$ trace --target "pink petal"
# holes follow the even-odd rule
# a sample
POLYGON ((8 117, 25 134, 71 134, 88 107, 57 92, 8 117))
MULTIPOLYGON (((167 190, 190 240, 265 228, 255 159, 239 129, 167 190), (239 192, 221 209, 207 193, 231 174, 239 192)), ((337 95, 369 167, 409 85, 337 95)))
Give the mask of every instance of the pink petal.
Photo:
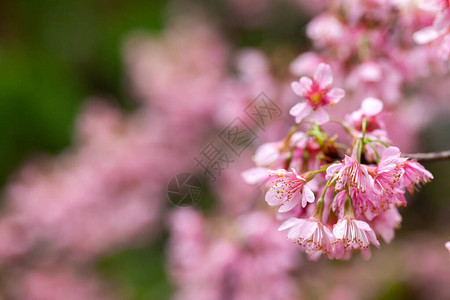
POLYGON ((303 103, 299 103, 292 107, 290 111, 290 115, 294 116, 296 121, 296 123, 300 123, 304 118, 310 114, 312 110, 313 110, 311 106, 306 103, 308 102, 301 102, 303 103))
POLYGON ((337 240, 338 239, 342 239, 346 234, 347 220, 343 219, 341 219, 334 225, 333 229, 333 233, 337 240))
POLYGON ((261 145, 257 150, 254 157, 254 159, 255 163, 260 166, 266 166, 271 164, 277 160, 279 158, 280 154, 279 147, 277 147, 277 143, 268 143, 261 145))
POLYGON ((361 105, 361 109, 363 113, 364 114, 368 116, 374 116, 380 113, 383 109, 383 104, 380 100, 376 98, 369 97, 365 99, 364 99, 361 105))
POLYGON ((281 225, 278 229, 278 231, 281 231, 294 226, 303 222, 304 220, 296 218, 290 218, 281 225))
POLYGON ((300 203, 300 196, 299 192, 297 192, 293 194, 289 200, 285 199, 283 203, 277 211, 281 213, 290 211, 292 209, 300 203))
POLYGON ((420 1, 418 4, 418 8, 424 11, 429 12, 434 14, 438 13, 441 9, 441 7, 439 1, 420 1))
POLYGON ((377 82, 381 80, 382 80, 383 72, 381 66, 378 62, 374 61, 368 61, 364 63, 358 68, 358 70, 359 74, 358 74, 361 78, 363 80, 369 82, 377 82))
POLYGON ((306 102, 300 102, 302 103, 298 103, 291 108, 289 113, 294 117, 301 113, 305 108, 307 104, 306 102))
POLYGON ((326 173, 326 179, 329 180, 335 175, 335 173, 339 171, 343 166, 343 164, 341 163, 335 163, 327 168, 326 173))
POLYGON ((370 248, 366 248, 368 249, 363 249, 361 250, 361 254, 365 260, 369 260, 371 256, 371 253, 370 248))
POLYGON ((370 230, 371 231, 366 231, 367 236, 370 242, 377 247, 381 246, 380 245, 379 241, 377 240, 376 235, 374 231, 370 230))
POLYGON ((433 26, 436 31, 446 30, 450 25, 450 9, 446 9, 443 11, 438 13, 433 23, 433 26))
POLYGON ((293 239, 298 239, 300 236, 304 239, 309 239, 314 233, 317 229, 318 227, 317 222, 313 222, 306 220, 305 219, 303 223, 302 224, 292 228, 289 232, 288 234, 288 238, 293 239))
POLYGON ((367 223, 363 221, 357 220, 353 220, 353 221, 356 225, 359 228, 365 231, 372 231, 372 230, 368 223, 367 223))
POLYGON ((450 241, 447 241, 445 244, 445 246, 450 253, 450 241))
POLYGON ((268 169, 266 168, 253 168, 245 171, 241 173, 241 177, 245 180, 244 181, 250 184, 255 184, 260 183, 267 179, 268 177, 268 169))
POLYGON ((327 94, 328 97, 331 103, 331 104, 335 104, 339 102, 345 95, 345 91, 343 89, 337 88, 332 88, 327 94))
POLYGON ((323 108, 319 108, 317 109, 311 113, 309 117, 317 123, 315 124, 321 125, 327 123, 329 120, 329 116, 328 112, 324 109, 323 108))
POLYGON ((300 131, 294 133, 291 138, 291 146, 295 146, 294 145, 299 148, 305 148, 309 137, 304 132, 300 132, 300 131))
POLYGON ((292 74, 300 76, 301 75, 305 75, 313 74, 315 69, 317 68, 317 67, 323 60, 319 55, 314 52, 305 52, 297 57, 290 65, 290 70, 292 74))
POLYGON ((314 80, 318 83, 321 88, 326 88, 330 86, 333 80, 331 68, 328 64, 322 63, 317 67, 317 68, 314 75, 314 80))
POLYGON ((425 44, 430 42, 434 40, 439 37, 439 33, 431 26, 430 27, 422 28, 424 29, 418 31, 413 34, 413 38, 416 43, 421 44, 425 44))
POLYGON ((382 159, 384 164, 396 163, 401 154, 399 148, 395 147, 387 147, 383 152, 381 158, 382 159))
POLYGON ((311 251, 307 252, 307 253, 309 260, 313 261, 317 261, 321 256, 323 252, 320 250, 316 251, 311 251))
POLYGON ((312 81, 310 78, 306 77, 301 77, 299 81, 297 82, 293 82, 291 83, 291 87, 293 91, 295 94, 303 97, 310 89, 312 85, 312 81))
POLYGON ((280 193, 280 187, 274 186, 268 191, 267 192, 265 196, 265 201, 271 206, 277 206, 282 204, 285 199, 285 197, 281 197, 279 191, 280 193))
POLYGON ((308 204, 306 203, 313 203, 315 199, 314 193, 312 191, 309 187, 305 185, 303 188, 302 197, 302 207, 304 207, 308 204))

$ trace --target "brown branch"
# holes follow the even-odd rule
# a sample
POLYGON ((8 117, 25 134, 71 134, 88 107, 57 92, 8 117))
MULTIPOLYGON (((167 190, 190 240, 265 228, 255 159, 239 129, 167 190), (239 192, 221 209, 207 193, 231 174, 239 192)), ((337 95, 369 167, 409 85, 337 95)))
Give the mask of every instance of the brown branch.
POLYGON ((423 153, 419 153, 403 154, 402 156, 422 162, 430 162, 441 161, 450 160, 450 150, 446 150, 448 151, 437 152, 423 153))

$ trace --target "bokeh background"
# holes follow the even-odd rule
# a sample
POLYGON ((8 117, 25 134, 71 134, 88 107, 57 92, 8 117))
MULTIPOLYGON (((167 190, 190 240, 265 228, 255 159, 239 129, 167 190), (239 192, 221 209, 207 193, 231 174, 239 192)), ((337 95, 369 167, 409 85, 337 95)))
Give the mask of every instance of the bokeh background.
MULTIPOLYGON (((325 9, 325 1, 270 0, 170 1, 152 0, 108 1, 95 0, 33 1, 0 1, 0 182, 3 191, 0 227, 0 299, 226 299, 256 299, 258 293, 248 291, 220 297, 213 291, 204 292, 210 283, 216 289, 232 290, 230 283, 220 288, 213 274, 223 272, 224 263, 201 256, 195 246, 203 229, 216 239, 230 240, 229 235, 270 237, 277 224, 261 232, 229 233, 230 224, 252 212, 264 210, 263 196, 258 189, 242 182, 240 172, 252 166, 251 157, 258 144, 280 138, 292 123, 287 112, 296 99, 289 91, 289 82, 297 78, 291 72, 293 59, 313 46, 306 34, 306 27, 313 17, 325 9), (166 184, 178 172, 199 172, 193 157, 242 111, 262 90, 285 111, 281 121, 276 122, 216 182, 202 181, 203 190, 196 206, 181 213, 166 197, 166 184), (205 265, 215 266, 215 271, 203 270, 205 265), (183 265, 180 261, 191 262, 190 266, 183 265)), ((272 299, 449 299, 450 255, 443 245, 450 237, 450 192, 448 188, 450 161, 425 164, 436 178, 410 199, 408 206, 401 209, 403 223, 393 242, 373 251, 373 258, 367 262, 357 256, 348 262, 320 261, 312 264, 294 250, 289 268, 277 260, 272 263, 283 272, 260 280, 250 276, 248 286, 285 288, 272 299)), ((416 93, 422 106, 409 110, 401 119, 393 109, 389 129, 405 152, 450 150, 450 131, 447 75, 439 74, 441 84, 436 94, 416 93)), ((254 246, 258 250, 272 251, 269 244, 254 246)), ((232 251, 227 248, 210 255, 217 257, 232 251)), ((254 267, 262 273, 271 268, 254 267)))

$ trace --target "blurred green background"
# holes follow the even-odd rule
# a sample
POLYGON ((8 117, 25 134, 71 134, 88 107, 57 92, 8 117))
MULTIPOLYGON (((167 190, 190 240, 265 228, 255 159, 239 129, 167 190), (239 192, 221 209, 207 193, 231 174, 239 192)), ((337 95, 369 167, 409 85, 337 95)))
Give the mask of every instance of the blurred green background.
MULTIPOLYGON (((41 0, 19 0, 17 1, 0 1, 0 185, 4 186, 10 176, 27 160, 38 154, 56 154, 70 145, 77 115, 84 100, 92 96, 101 96, 124 108, 130 107, 131 102, 125 88, 122 58, 122 46, 128 32, 135 30, 145 30, 157 34, 163 26, 166 1, 158 0, 105 1, 99 0, 67 0, 63 1, 41 0)), ((128 250, 98 262, 99 270, 118 290, 125 298, 140 299, 167 299, 170 292, 168 282, 164 273, 163 244, 161 240, 155 244, 139 249, 128 250)))
POLYGON ((70 144, 75 120, 81 104, 87 97, 99 95, 116 101, 124 107, 130 102, 124 88, 124 71, 122 65, 121 50, 124 39, 130 31, 139 29, 158 32, 162 28, 166 1, 156 0, 108 1, 96 0, 75 0, 55 1, 20 0, 16 1, 0 1, 0 137, 0 184, 4 185, 7 178, 25 159, 36 153, 56 153, 70 144))

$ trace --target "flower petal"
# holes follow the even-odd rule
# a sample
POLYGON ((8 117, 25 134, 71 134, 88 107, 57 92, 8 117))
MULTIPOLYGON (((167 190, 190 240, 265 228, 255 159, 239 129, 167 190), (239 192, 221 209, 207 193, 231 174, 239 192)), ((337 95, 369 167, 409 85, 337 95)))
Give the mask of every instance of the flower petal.
POLYGON ((450 8, 448 8, 438 13, 435 18, 433 24, 434 29, 437 31, 446 31, 447 29, 450 25, 450 8))
POLYGON ((278 231, 281 231, 292 227, 301 223, 305 220, 303 220, 298 218, 290 218, 281 225, 278 229, 278 231))
POLYGON ((306 240, 310 238, 318 228, 317 222, 312 222, 308 220, 301 220, 304 221, 300 224, 292 228, 291 229, 288 234, 288 238, 291 239, 296 240, 300 237, 306 240))
POLYGON ((314 75, 314 80, 318 83, 321 88, 326 88, 330 86, 333 80, 333 78, 331 68, 328 64, 322 63, 317 67, 317 68, 314 75))
POLYGON ((333 105, 337 103, 345 96, 345 92, 343 89, 339 88, 332 88, 327 94, 328 97, 331 105, 333 105))
POLYGON ((241 173, 241 177, 245 180, 244 181, 250 184, 255 184, 260 183, 267 179, 268 179, 268 169, 266 168, 251 168, 241 173))
POLYGON ((336 239, 341 239, 345 236, 347 229, 347 220, 345 219, 340 219, 333 227, 333 233, 336 239))
POLYGON ((290 211, 292 209, 300 203, 300 192, 294 192, 296 193, 292 194, 290 198, 288 200, 286 196, 281 206, 279 207, 278 212, 280 212, 281 213, 290 211))
POLYGON ((307 77, 301 77, 299 81, 297 82, 293 82, 291 83, 291 87, 293 91, 295 94, 303 97, 310 89, 313 83, 311 79, 307 77))
POLYGON ((267 143, 262 145, 256 150, 256 152, 254 158, 255 163, 259 166, 267 166, 275 162, 280 156, 280 151, 277 143, 267 143))
POLYGON ((302 195, 302 207, 304 207, 308 204, 306 203, 313 203, 315 199, 314 193, 312 191, 306 184, 303 188, 302 195))
POLYGON ((308 102, 301 102, 292 107, 290 111, 290 114, 295 117, 296 123, 300 123, 303 119, 311 113, 312 109, 313 108, 306 103, 308 102))
POLYGON ((285 201, 286 197, 281 195, 282 194, 281 189, 282 187, 274 185, 276 186, 272 187, 269 191, 268 190, 265 196, 265 201, 271 206, 276 206, 280 205, 285 201))
POLYGON ((329 116, 328 112, 324 109, 323 108, 319 108, 317 109, 311 113, 309 117, 313 120, 319 125, 321 125, 327 123, 329 120, 329 116))
POLYGON ((424 28, 414 33, 413 36, 414 41, 419 44, 425 44, 430 42, 434 40, 439 37, 439 33, 431 26, 424 28))
POLYGON ((380 113, 383 109, 383 104, 379 99, 371 97, 367 97, 369 98, 364 99, 361 105, 361 109, 364 115, 370 116, 374 116, 380 113))

